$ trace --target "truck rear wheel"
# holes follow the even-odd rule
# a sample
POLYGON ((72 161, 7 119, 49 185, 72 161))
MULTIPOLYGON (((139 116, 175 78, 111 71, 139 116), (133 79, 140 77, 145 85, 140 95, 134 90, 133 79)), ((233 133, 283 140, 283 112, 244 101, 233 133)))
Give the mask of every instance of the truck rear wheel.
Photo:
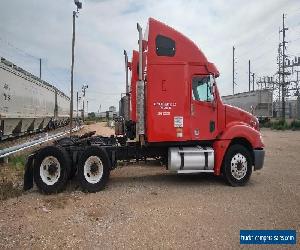
POLYGON ((52 146, 48 146, 40 150, 36 156, 34 162, 34 179, 37 186, 41 191, 48 194, 55 193, 62 191, 64 188, 68 179, 68 175, 70 171, 70 161, 69 156, 64 148, 52 146))
POLYGON ((77 177, 80 184, 83 190, 89 192, 96 192, 104 189, 109 177, 111 167, 110 161, 108 156, 105 150, 100 147, 94 146, 90 146, 84 151, 79 160, 78 167, 77 177))
POLYGON ((252 173, 252 161, 251 156, 249 150, 245 147, 241 145, 237 144, 230 146, 226 154, 224 164, 223 173, 227 182, 232 186, 242 186, 246 184, 249 180, 252 173))

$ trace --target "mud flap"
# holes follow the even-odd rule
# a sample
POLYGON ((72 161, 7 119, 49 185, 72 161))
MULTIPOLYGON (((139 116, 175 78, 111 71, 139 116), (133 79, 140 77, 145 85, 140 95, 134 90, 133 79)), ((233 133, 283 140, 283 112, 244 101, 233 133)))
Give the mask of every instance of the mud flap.
POLYGON ((25 191, 31 189, 33 186, 33 162, 35 154, 32 154, 28 156, 25 166, 24 178, 24 182, 23 189, 25 191))

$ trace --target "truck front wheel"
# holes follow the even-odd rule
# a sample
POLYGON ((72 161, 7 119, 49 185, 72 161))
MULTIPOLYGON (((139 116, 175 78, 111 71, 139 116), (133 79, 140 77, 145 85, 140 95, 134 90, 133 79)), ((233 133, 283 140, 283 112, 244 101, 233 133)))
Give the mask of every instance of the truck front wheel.
POLYGON ((237 144, 230 146, 225 156, 224 164, 223 169, 223 173, 226 180, 231 186, 242 186, 246 184, 249 180, 252 173, 252 159, 249 150, 245 147, 241 145, 237 144))
POLYGON ((95 146, 90 146, 83 152, 79 160, 78 167, 77 177, 80 184, 83 190, 89 192, 96 192, 104 189, 109 177, 110 171, 110 161, 108 156, 105 150, 99 147, 95 146))

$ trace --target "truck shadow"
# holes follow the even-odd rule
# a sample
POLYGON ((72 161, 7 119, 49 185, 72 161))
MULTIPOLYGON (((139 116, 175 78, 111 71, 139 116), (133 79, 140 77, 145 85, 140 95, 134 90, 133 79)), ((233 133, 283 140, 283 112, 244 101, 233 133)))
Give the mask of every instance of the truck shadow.
POLYGON ((184 186, 206 186, 210 185, 219 186, 226 186, 226 182, 224 180, 221 176, 214 176, 216 175, 206 173, 177 175, 178 174, 164 173, 159 174, 148 174, 136 176, 113 176, 111 177, 108 185, 112 187, 116 185, 116 186, 123 185, 137 185, 146 184, 150 186, 152 185, 165 186, 179 185, 184 186))

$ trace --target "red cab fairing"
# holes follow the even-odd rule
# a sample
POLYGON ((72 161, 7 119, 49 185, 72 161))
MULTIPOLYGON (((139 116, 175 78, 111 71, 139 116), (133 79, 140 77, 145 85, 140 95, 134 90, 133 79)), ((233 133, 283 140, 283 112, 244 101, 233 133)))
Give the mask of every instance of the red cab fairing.
POLYGON ((209 122, 203 125, 203 119, 208 121, 207 113, 212 116, 213 122, 217 125, 216 114, 211 104, 205 103, 194 104, 196 110, 199 105, 199 114, 192 114, 191 105, 192 101, 191 86, 192 79, 194 75, 207 75, 211 74, 218 76, 219 74, 214 65, 208 62, 207 59, 200 49, 189 39, 174 29, 160 22, 150 18, 148 26, 148 38, 145 65, 147 70, 146 75, 146 105, 145 109, 146 115, 146 137, 148 142, 155 142, 201 140, 212 139, 212 135, 209 131, 209 122), (202 113, 201 105, 208 106, 202 113), (199 129, 199 136, 195 136, 199 129))

